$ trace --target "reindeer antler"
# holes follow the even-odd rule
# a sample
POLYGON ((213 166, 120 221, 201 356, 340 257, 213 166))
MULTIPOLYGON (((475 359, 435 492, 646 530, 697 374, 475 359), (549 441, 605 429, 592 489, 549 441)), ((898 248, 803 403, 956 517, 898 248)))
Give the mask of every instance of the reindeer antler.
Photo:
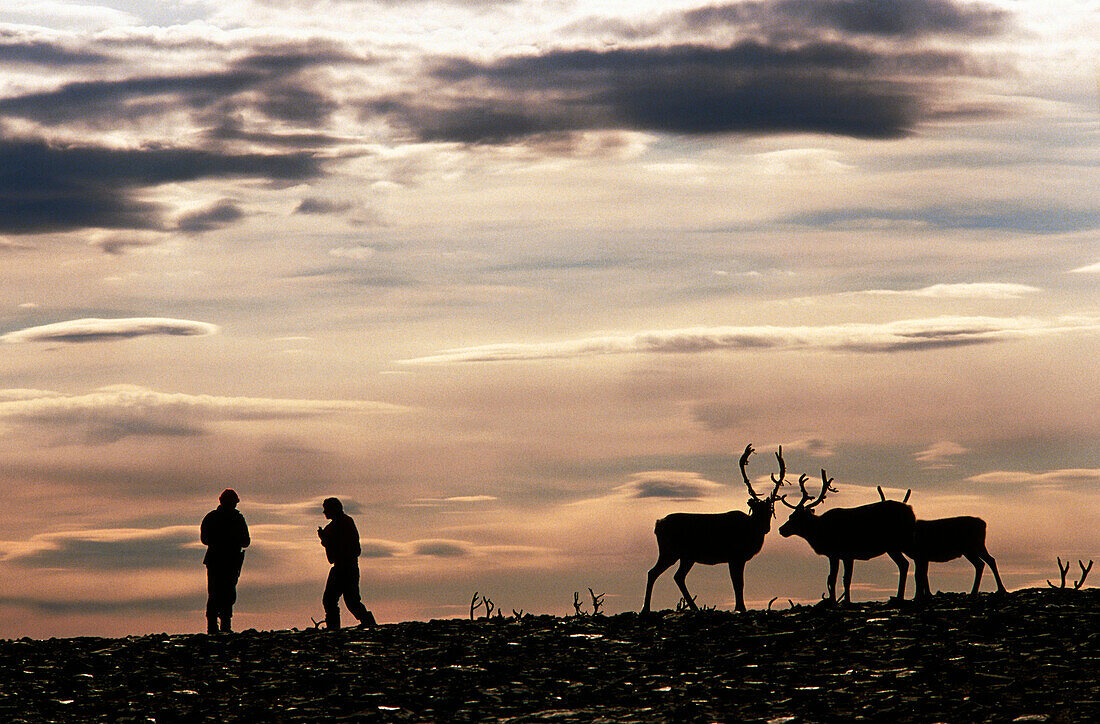
POLYGON ((809 479, 807 474, 801 474, 798 481, 802 496, 802 497, 798 505, 792 505, 786 501, 786 496, 780 496, 780 499, 783 504, 790 508, 795 509, 801 508, 807 500, 811 498, 811 495, 806 491, 805 484, 809 479))
POLYGON ((760 498, 755 492, 751 485, 746 469, 749 458, 755 451, 750 443, 746 447, 739 461, 739 466, 743 480, 749 492, 752 499, 756 500, 760 498))
POLYGON ((836 488, 832 486, 833 478, 828 477, 825 469, 821 468, 822 486, 821 492, 815 500, 805 507, 812 508, 823 502, 828 492, 838 492, 836 488))

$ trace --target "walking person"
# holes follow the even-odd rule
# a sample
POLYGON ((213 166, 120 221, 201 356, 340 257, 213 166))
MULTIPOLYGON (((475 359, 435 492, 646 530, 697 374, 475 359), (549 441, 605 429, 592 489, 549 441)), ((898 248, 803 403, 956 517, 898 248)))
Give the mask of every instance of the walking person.
POLYGON ((200 541, 208 547, 203 563, 207 566, 208 586, 208 600, 206 612, 208 633, 231 632, 232 609, 236 599, 236 587, 243 563, 244 550, 251 543, 246 520, 236 508, 240 498, 233 489, 225 489, 219 497, 219 506, 204 517, 200 529, 200 541))
POLYGON ((361 553, 359 534, 353 519, 344 512, 342 502, 337 498, 331 497, 324 500, 322 506, 324 516, 331 521, 323 528, 318 527, 318 535, 325 550, 328 561, 332 564, 322 599, 325 613, 326 627, 332 629, 340 629, 340 618, 339 601, 342 596, 348 609, 359 622, 360 627, 372 626, 376 623, 373 614, 365 608, 360 598, 358 558, 361 553))

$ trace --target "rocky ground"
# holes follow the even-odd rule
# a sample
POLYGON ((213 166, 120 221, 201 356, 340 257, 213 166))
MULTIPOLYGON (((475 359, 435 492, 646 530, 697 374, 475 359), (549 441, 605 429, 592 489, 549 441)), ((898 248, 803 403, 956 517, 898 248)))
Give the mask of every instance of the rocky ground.
POLYGON ((219 636, 195 635, 0 641, 0 721, 341 721, 579 722, 740 721, 792 724, 803 722, 1100 722, 1100 589, 1058 591, 1030 589, 1003 596, 942 594, 930 605, 872 603, 834 609, 805 606, 772 611, 633 614, 563 618, 531 616, 520 619, 443 620, 384 625, 370 630, 246 632, 219 636))

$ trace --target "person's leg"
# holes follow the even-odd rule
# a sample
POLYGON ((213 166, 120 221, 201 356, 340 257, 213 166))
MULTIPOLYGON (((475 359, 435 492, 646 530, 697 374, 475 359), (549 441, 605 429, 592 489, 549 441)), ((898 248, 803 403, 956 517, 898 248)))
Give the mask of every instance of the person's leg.
POLYGON ((217 575, 215 567, 207 564, 208 592, 208 600, 206 609, 207 629, 208 634, 216 634, 218 631, 218 621, 219 593, 217 575))
POLYGON ((357 563, 346 567, 342 573, 343 597, 346 605, 353 616, 362 623, 367 624, 373 620, 373 616, 367 610, 362 602, 359 587, 359 572, 357 563))
POLYGON ((340 621, 339 601, 342 591, 341 583, 337 566, 334 565, 330 570, 323 595, 322 600, 325 613, 326 627, 330 629, 340 629, 340 621))

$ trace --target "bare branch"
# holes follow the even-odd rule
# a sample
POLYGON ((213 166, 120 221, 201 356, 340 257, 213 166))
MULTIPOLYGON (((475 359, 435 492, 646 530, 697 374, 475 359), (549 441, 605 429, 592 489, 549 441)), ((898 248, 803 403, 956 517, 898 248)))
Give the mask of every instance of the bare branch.
POLYGON ((902 501, 903 503, 907 503, 910 497, 912 491, 911 489, 907 489, 906 493, 902 501))
POLYGON ((876 486, 878 492, 880 496, 880 502, 886 502, 887 500, 886 496, 885 495, 881 486, 876 486))
POLYGON ((470 604, 470 618, 472 621, 475 617, 475 610, 483 604, 479 599, 479 592, 475 592, 470 604))
POLYGON ((778 598, 778 596, 776 596, 771 599, 768 603, 767 608, 766 610, 770 612, 772 610, 772 606, 774 603, 778 598))
POLYGON ((493 611, 495 608, 495 604, 489 599, 483 597, 483 602, 485 606, 486 612, 485 617, 487 620, 491 616, 493 611))
POLYGON ((582 609, 582 604, 580 600, 579 592, 575 592, 573 605, 575 610, 575 615, 579 616, 588 615, 582 609))

